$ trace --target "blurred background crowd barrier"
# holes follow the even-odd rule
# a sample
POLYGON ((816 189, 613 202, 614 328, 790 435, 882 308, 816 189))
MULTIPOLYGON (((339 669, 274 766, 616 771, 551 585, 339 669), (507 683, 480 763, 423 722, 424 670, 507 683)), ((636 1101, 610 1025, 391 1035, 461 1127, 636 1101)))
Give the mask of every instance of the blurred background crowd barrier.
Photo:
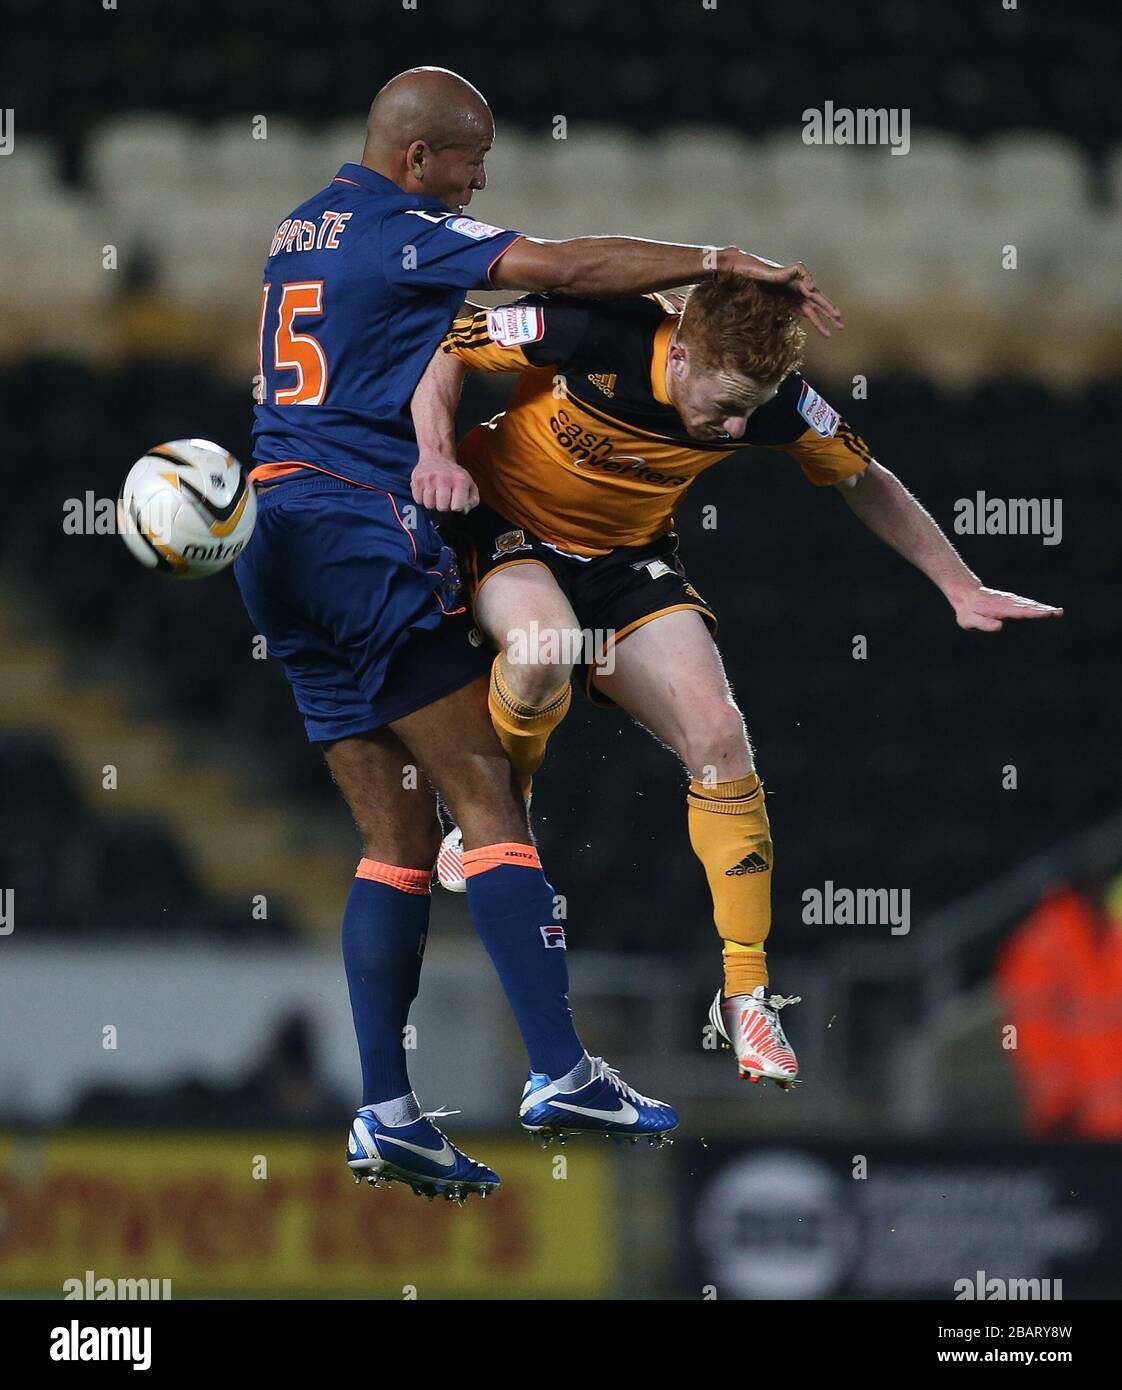
MULTIPOLYGON (((423 5, 319 5, 314 33, 296 6, 241 4, 220 22, 150 4, 82 15, 64 47, 18 3, 0 66, 7 147, 0 159, 0 408, 7 459, 0 533, 0 1121, 0 1290, 48 1291, 93 1263, 174 1277, 183 1293, 399 1294, 400 1286, 513 1296, 764 1295, 771 1275, 789 1297, 945 1296, 958 1275, 1065 1277, 1068 1297, 1118 1294, 1120 1210, 1105 1167, 1122 1132, 1122 824, 1117 754, 1119 419, 1122 414, 1122 93, 1112 71, 1112 7, 970 9, 951 25, 939 6, 787 4, 765 11, 575 0, 532 8, 472 0, 423 5), (719 966, 703 874, 687 847, 682 777, 668 754, 624 720, 576 702, 535 788, 535 826, 552 879, 567 898, 574 994, 586 1034, 637 1086, 681 1104, 687 1136, 671 1154, 570 1150, 570 1179, 554 1180, 550 1156, 509 1144, 523 1068, 516 1036, 461 901, 435 893, 415 1064, 424 1104, 455 1106, 509 1180, 499 1198, 453 1224, 401 1196, 352 1201, 338 1142, 358 1073, 336 936, 358 841, 274 663, 259 659, 231 577, 177 587, 142 572, 113 534, 112 503, 128 465, 156 441, 203 434, 248 460, 260 268, 275 225, 361 150, 364 109, 382 80, 419 61, 456 67, 491 98, 500 131, 473 215, 547 237, 611 232, 724 244, 806 261, 847 314, 846 333, 810 346, 806 374, 928 506, 985 582, 1065 606, 1063 623, 964 635, 938 593, 775 454, 710 472, 677 516, 684 562, 721 620, 721 644, 768 784, 777 858, 772 979, 804 1002, 787 1016, 806 1082, 791 1096, 737 1085, 729 1056, 707 1049, 704 1025, 719 966), (803 893, 827 885, 910 890, 911 930, 804 923, 803 893), (1062 500, 1063 536, 953 534, 957 501, 987 496, 1062 500), (908 110, 907 150, 805 143, 804 111, 834 107, 908 110), (853 1180, 862 1153, 880 1181, 853 1180), (271 1181, 249 1178, 264 1151, 271 1181)), ((469 381, 463 425, 502 409, 504 383, 469 381)))

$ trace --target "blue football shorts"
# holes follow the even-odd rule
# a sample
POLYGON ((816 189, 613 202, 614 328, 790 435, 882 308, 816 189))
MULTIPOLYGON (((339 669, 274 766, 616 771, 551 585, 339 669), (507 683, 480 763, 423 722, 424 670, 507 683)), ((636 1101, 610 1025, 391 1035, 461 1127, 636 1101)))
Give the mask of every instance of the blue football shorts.
POLYGON ((303 474, 260 488, 254 536, 235 564, 235 575, 250 617, 267 644, 268 654, 282 662, 311 742, 326 742, 381 728, 463 687, 488 671, 493 657, 476 635, 462 595, 457 561, 426 511, 407 497, 325 476, 303 474))

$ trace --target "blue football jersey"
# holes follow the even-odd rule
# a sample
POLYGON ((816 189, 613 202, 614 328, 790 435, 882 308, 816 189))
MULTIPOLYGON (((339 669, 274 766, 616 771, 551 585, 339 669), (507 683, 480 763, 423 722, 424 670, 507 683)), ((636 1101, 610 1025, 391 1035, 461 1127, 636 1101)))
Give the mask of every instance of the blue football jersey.
POLYGON ((360 165, 347 162, 330 185, 301 204, 276 230, 265 267, 261 306, 259 373, 255 405, 254 454, 258 464, 299 462, 321 466, 355 481, 406 493, 418 452, 409 408, 412 394, 469 290, 490 288, 490 269, 521 235, 454 213, 437 200, 405 192, 385 177, 360 165))

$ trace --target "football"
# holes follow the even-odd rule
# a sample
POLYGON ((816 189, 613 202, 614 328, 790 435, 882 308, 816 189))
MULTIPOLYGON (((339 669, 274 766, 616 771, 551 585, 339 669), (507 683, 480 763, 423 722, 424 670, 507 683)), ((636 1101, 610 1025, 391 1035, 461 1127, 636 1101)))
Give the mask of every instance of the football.
POLYGON ((252 536, 256 518, 256 496, 241 463, 221 445, 195 437, 154 446, 133 465, 123 483, 118 500, 118 527, 125 544, 143 565, 173 578, 202 578, 222 570, 235 560, 252 536))

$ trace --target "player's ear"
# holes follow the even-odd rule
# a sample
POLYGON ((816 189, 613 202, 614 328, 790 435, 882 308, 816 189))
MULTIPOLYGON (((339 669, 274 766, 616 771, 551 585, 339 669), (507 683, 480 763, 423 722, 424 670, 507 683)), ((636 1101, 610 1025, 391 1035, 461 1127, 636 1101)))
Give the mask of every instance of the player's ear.
POLYGON ((689 355, 688 346, 676 340, 671 342, 668 352, 668 359, 671 370, 675 377, 680 380, 685 380, 689 374, 689 355))
POLYGON ((429 152, 426 142, 422 140, 416 140, 409 145, 405 153, 406 169, 419 181, 423 180, 425 166, 429 152))

